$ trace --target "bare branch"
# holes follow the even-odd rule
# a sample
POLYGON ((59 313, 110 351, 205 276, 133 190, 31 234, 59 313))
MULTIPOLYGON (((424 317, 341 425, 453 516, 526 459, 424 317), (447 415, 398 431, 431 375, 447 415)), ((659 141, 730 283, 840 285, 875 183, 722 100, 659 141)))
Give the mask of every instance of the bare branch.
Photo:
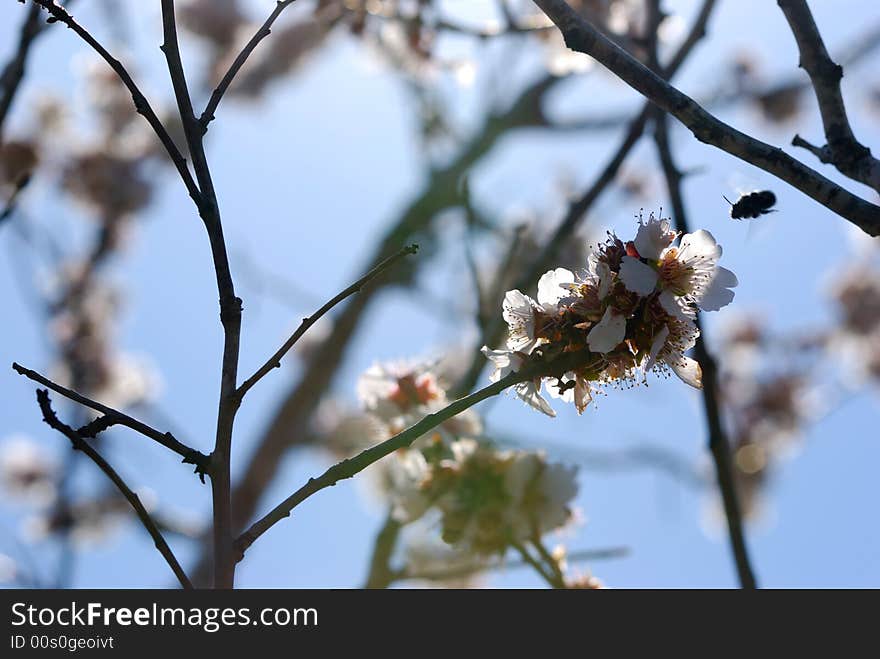
POLYGON ((121 412, 55 383, 37 372, 13 362, 12 367, 19 374, 52 390, 70 400, 102 414, 101 420, 83 427, 80 431, 85 437, 94 437, 99 432, 113 425, 125 426, 152 440, 183 457, 183 463, 195 465, 195 473, 199 474, 203 481, 209 467, 209 457, 180 442, 169 432, 162 432, 121 412))
POLYGON ((0 77, 0 142, 2 142, 3 126, 8 113, 24 76, 27 58, 32 44, 43 28, 39 20, 39 5, 32 5, 29 10, 20 28, 18 46, 13 56, 7 63, 0 77))
POLYGON ((220 315, 224 336, 224 344, 221 365, 221 380, 215 441, 210 470, 213 504, 214 588, 233 588, 236 562, 233 557, 230 461, 233 428, 239 401, 236 395, 242 319, 242 302, 235 293, 217 198, 204 147, 204 133, 194 115, 179 49, 173 0, 161 0, 164 42, 161 48, 166 55, 169 71, 201 195, 197 206, 209 238, 219 297, 220 315))
POLYGON ((778 4, 783 12, 797 43, 800 54, 799 66, 805 70, 810 78, 821 114, 827 145, 823 148, 812 148, 796 135, 793 145, 805 147, 819 157, 821 162, 833 164, 841 173, 880 192, 880 161, 872 157, 870 149, 860 143, 854 135, 848 119, 841 89, 844 68, 830 58, 808 5, 804 0, 778 0, 778 4))
MULTIPOLYGON (((695 348, 695 356, 701 368, 703 385, 701 391, 707 426, 709 448, 714 460, 718 485, 722 498, 727 521, 728 533, 740 582, 741 588, 756 589, 756 581, 747 550, 740 506, 738 501, 730 455, 730 443, 723 425, 718 397, 718 370, 714 359, 707 350, 705 333, 698 317, 696 321, 699 332, 695 348)), ((682 175, 674 162, 668 138, 667 116, 658 111, 655 134, 655 141, 660 161, 664 172, 677 231, 688 234, 690 229, 688 224, 681 187, 682 175)))
POLYGON ((109 464, 77 431, 60 421, 51 407, 51 401, 47 390, 37 389, 37 398, 44 420, 50 427, 66 436, 71 442, 74 449, 81 451, 89 457, 105 474, 115 485, 133 508, 144 527, 153 539, 157 549, 171 568, 183 589, 192 590, 192 584, 146 509, 135 492, 130 489, 125 482, 109 464))
POLYGON ((782 151, 747 135, 722 122, 607 38, 580 16, 563 0, 534 0, 560 29, 569 48, 590 55, 621 79, 658 106, 681 121, 699 141, 710 144, 762 169, 788 183, 873 236, 880 235, 880 208, 854 195, 782 151))
POLYGON ((189 170, 185 159, 159 118, 123 64, 109 53, 87 30, 77 23, 64 7, 55 4, 53 0, 32 0, 51 14, 52 20, 61 22, 71 29, 101 56, 114 71, 131 93, 136 111, 145 118, 156 133, 180 175, 192 199, 199 205, 201 196, 189 170))
POLYGON ((415 254, 419 248, 417 244, 410 244, 380 263, 361 278, 335 296, 326 303, 311 316, 303 319, 299 327, 277 351, 250 377, 242 383, 237 392, 237 396, 240 402, 248 391, 261 379, 275 368, 280 368, 281 360, 302 336, 322 317, 338 304, 347 298, 361 291, 363 287, 407 255, 415 254))
POLYGON ((214 120, 216 111, 219 104, 234 78, 261 41, 271 33, 271 27, 283 11, 297 0, 278 0, 273 11, 236 57, 212 94, 206 107, 198 121, 203 133, 207 131, 209 123, 214 120))

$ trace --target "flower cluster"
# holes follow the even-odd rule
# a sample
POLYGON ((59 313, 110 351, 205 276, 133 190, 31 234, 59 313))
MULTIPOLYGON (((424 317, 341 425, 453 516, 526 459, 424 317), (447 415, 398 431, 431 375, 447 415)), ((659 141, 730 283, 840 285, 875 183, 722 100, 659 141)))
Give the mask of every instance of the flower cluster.
MULTIPOLYGON (((438 363, 431 361, 400 361, 375 364, 363 373, 358 383, 358 396, 365 411, 369 413, 386 425, 390 436, 398 433, 430 414, 446 407, 450 403, 442 376, 438 374, 438 363)), ((476 435, 482 432, 482 425, 477 415, 470 409, 442 423, 438 430, 447 436, 476 435)))
POLYGON ((575 468, 547 462, 541 453, 499 450, 491 445, 470 439, 461 439, 447 445, 438 442, 420 451, 410 451, 408 457, 411 488, 400 490, 394 513, 401 521, 412 521, 422 516, 429 508, 434 507, 440 512, 442 538, 450 545, 481 555, 503 553, 508 547, 539 539, 543 535, 566 525, 573 518, 570 503, 576 494, 575 468))
MULTIPOLYGON (((470 409, 448 420, 406 448, 396 451, 366 472, 395 519, 405 530, 402 536, 405 577, 440 584, 469 582, 482 572, 501 566, 508 548, 521 552, 527 547, 543 549, 542 536, 567 525, 573 518, 571 504, 576 494, 575 468, 548 462, 543 453, 501 448, 484 438, 481 418, 470 409)), ((449 404, 446 382, 457 380, 454 362, 416 360, 374 364, 360 378, 357 389, 363 412, 347 412, 337 404, 322 406, 313 433, 340 458, 383 441, 449 404)))
POLYGON ((484 346, 483 353, 495 365, 492 382, 522 368, 533 355, 547 356, 580 351, 589 356, 584 365, 560 378, 540 377, 515 385, 516 394, 530 405, 549 416, 556 414, 540 393, 544 384, 551 396, 573 403, 581 413, 604 385, 628 387, 643 381, 648 371, 666 375, 671 371, 692 387, 701 388, 701 373, 698 363, 685 355, 700 334, 695 321, 697 310, 716 311, 732 301, 737 280, 733 272, 716 265, 723 251, 709 231, 701 230, 682 236, 670 229, 670 220, 652 215, 645 221, 641 219, 635 239, 626 243, 610 232, 606 241, 591 251, 585 271, 578 276, 562 267, 545 273, 538 282, 537 301, 517 290, 508 291, 503 302, 503 316, 510 329, 506 349, 492 350, 484 346))

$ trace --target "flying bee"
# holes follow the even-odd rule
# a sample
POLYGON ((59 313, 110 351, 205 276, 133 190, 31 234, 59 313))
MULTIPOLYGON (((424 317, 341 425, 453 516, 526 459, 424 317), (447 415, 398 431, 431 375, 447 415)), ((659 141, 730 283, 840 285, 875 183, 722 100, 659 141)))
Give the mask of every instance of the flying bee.
POLYGON ((733 219, 758 218, 759 216, 773 212, 777 212, 772 207, 776 202, 776 196, 772 191, 764 190, 744 194, 734 203, 725 197, 722 197, 731 205, 730 216, 733 219))

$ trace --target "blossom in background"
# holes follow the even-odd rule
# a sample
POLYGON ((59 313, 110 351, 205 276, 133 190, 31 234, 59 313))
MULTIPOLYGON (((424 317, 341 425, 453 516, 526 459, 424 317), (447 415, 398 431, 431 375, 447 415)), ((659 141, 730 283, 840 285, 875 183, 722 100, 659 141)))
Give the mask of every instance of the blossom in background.
POLYGON ((531 541, 566 525, 573 518, 570 504, 577 492, 575 477, 576 468, 548 463, 542 453, 500 450, 484 442, 463 438, 452 443, 439 455, 426 454, 418 489, 406 489, 396 509, 414 511, 414 516, 400 515, 401 520, 413 522, 432 506, 440 511, 441 536, 449 545, 481 555, 501 554, 511 545, 531 541))
MULTIPOLYGON (((373 415, 387 426, 391 436, 407 428, 430 414, 446 407, 449 402, 444 384, 438 379, 436 362, 431 361, 400 361, 375 364, 362 374, 357 385, 358 396, 364 411, 373 415)), ((473 435, 482 433, 482 424, 474 412, 467 410, 441 424, 437 431, 455 436, 466 434, 473 435)))
POLYGON ((715 311, 732 302, 737 279, 733 273, 717 264, 723 251, 710 232, 700 230, 680 237, 670 227, 670 220, 652 215, 645 221, 641 220, 634 240, 625 243, 613 234, 590 252, 585 270, 577 276, 561 268, 546 273, 539 282, 537 301, 517 290, 507 292, 502 311, 509 330, 506 350, 483 349, 483 353, 496 367, 490 379, 494 382, 521 369, 534 358, 582 352, 584 365, 559 377, 539 376, 515 386, 515 394, 535 409, 551 416, 555 415, 541 392, 543 386, 552 396, 574 404, 580 414, 604 386, 629 387, 644 381, 649 371, 664 375, 671 372, 693 387, 701 388, 701 372, 697 362, 686 356, 700 334, 694 321, 698 310, 715 311))
POLYGON ((869 381, 880 382, 880 268, 866 260, 839 275, 831 292, 840 322, 830 338, 830 348, 839 356, 851 375, 859 382, 869 381))
POLYGON ((26 437, 19 435, 6 439, 0 447, 0 483, 8 496, 39 504, 48 504, 55 498, 58 473, 57 461, 37 443, 26 437))

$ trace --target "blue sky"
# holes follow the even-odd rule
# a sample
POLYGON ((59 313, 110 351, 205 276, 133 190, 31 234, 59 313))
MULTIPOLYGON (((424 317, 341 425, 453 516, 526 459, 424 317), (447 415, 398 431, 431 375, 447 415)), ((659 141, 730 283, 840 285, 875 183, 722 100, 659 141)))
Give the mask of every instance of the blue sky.
MULTIPOLYGON (((242 270, 246 255, 321 300, 330 297, 362 271, 376 239, 423 182, 411 101, 403 87, 356 41, 340 33, 305 69, 275 87, 260 105, 225 103, 212 127, 210 149, 234 270, 242 270)), ((680 165, 702 170, 685 184, 692 225, 710 229, 725 249, 722 264, 739 274, 735 304, 707 320, 709 333, 738 312, 759 310, 776 329, 820 326, 830 318, 823 284, 852 254, 849 225, 797 191, 728 156, 696 142, 677 126, 673 133, 680 165), (733 177, 776 190, 779 210, 756 235, 746 236, 747 224, 730 221, 721 194, 731 194, 733 177)), ((880 455, 875 426, 879 410, 877 392, 868 391, 808 429, 801 453, 782 466, 767 492, 770 511, 764 523, 749 528, 749 542, 760 583, 767 586, 880 586, 880 527, 870 505, 880 494, 875 474, 880 455)), ((109 274, 128 293, 117 342, 125 351, 149 355, 162 372, 161 409, 193 444, 208 452, 213 432, 221 338, 209 251, 202 227, 181 185, 168 173, 159 196, 109 274)), ((706 495, 653 470, 606 474, 581 469, 578 506, 585 521, 562 538, 572 550, 626 545, 629 556, 589 566, 607 585, 621 587, 734 586, 735 575, 725 538, 705 526, 706 495)), ((358 483, 348 482, 320 493, 253 547, 238 573, 240 586, 350 587, 362 583, 372 540, 384 513, 358 483)), ((513 432, 535 444, 612 448, 650 442, 708 467, 699 394, 672 380, 630 391, 614 392, 581 417, 565 408, 551 421, 506 396, 485 406, 489 430, 513 432)), ((559 218, 558 184, 564 174, 579 189, 589 183, 619 139, 615 133, 556 135, 522 131, 506 138, 472 174, 476 199, 496 214, 531 206, 543 211, 539 220, 551 227, 559 218)), ((424 355, 475 337, 467 322, 442 322, 413 296, 398 291, 384 294, 372 309, 334 386, 339 395, 354 402, 356 377, 374 361, 424 355)), ((701 47, 678 78, 679 88, 694 94, 718 81, 720 67, 732 53, 748 50, 760 61, 768 78, 795 70, 796 46, 775 3, 721 1, 710 27, 710 43, 701 47)), ((171 575, 142 530, 130 523, 107 543, 78 556, 75 586, 165 586, 171 575)), ((181 465, 137 436, 119 431, 107 452, 122 474, 157 491, 164 505, 209 514, 211 493, 181 465)), ((42 370, 49 366, 44 332, 15 283, 9 257, 0 266, 0 296, 5 305, 4 341, 0 342, 0 365, 17 361, 42 370)), ((310 305, 297 308, 254 295, 245 278, 239 278, 240 294, 246 299, 241 370, 251 372, 283 339, 310 305)), ((27 101, 43 89, 75 95, 74 59, 84 49, 69 31, 57 29, 40 41, 12 127, 25 124, 27 101)), ((9 371, 0 371, 0 439, 16 432, 31 435, 61 454, 67 447, 41 423, 31 386, 9 371)), ((296 359, 291 359, 251 394, 237 421, 233 460, 240 468, 279 399, 296 379, 296 359)), ((602 71, 568 84, 555 102, 560 113, 639 107, 639 97, 602 71)), ((827 44, 835 52, 866 26, 880 22, 880 6, 866 0, 811 3, 827 44)), ((170 94, 161 53, 158 8, 149 8, 138 19, 128 44, 146 88, 158 97, 170 94)), ((795 126, 770 128, 750 109, 737 106, 719 111, 723 120, 787 150, 793 131, 818 138, 822 127, 811 101, 795 126)), ((873 54, 843 78, 856 134, 868 145, 880 145, 878 115, 865 112, 864 80, 875 83, 880 54, 873 54)), ((425 286, 452 299, 465 284, 453 221, 444 248, 423 272, 425 286)), ((323 453, 291 452, 260 507, 265 510, 329 464, 323 453)), ((612 191, 603 197, 591 217, 592 226, 626 235, 635 230, 633 202, 612 191)), ((455 106, 465 126, 473 123, 480 104, 481 77, 501 55, 491 48, 474 50, 479 72, 475 89, 458 91, 455 106)), ((0 5, 0 44, 13 37, 23 7, 9 0, 0 5)), ((492 576, 489 583, 501 587, 541 585, 530 572, 512 569, 492 576)), ((21 526, 22 509, 1 502, 0 533, 5 540, 21 526)), ((628 162, 657 174, 651 141, 645 140, 628 162)), ((29 212, 73 215, 53 200, 29 196, 29 212)), ((77 16, 101 35, 108 31, 86 0, 77 16)), ((100 476, 88 463, 79 468, 79 486, 89 489, 100 476)), ((193 557, 192 546, 180 540, 173 545, 184 565, 193 557)), ((504 73, 516 85, 528 69, 528 59, 504 73)), ((684 0, 666 4, 690 17, 694 4, 684 0)), ((190 37, 184 54, 194 62, 202 53, 190 37)), ((655 206, 668 206, 657 175, 655 206)), ((254 1, 255 15, 267 13, 274 2, 254 1)), ((451 13, 472 3, 448 2, 451 13)), ((812 166, 821 167, 803 152, 795 154, 812 166)), ((821 173, 841 181, 828 167, 821 173)))

